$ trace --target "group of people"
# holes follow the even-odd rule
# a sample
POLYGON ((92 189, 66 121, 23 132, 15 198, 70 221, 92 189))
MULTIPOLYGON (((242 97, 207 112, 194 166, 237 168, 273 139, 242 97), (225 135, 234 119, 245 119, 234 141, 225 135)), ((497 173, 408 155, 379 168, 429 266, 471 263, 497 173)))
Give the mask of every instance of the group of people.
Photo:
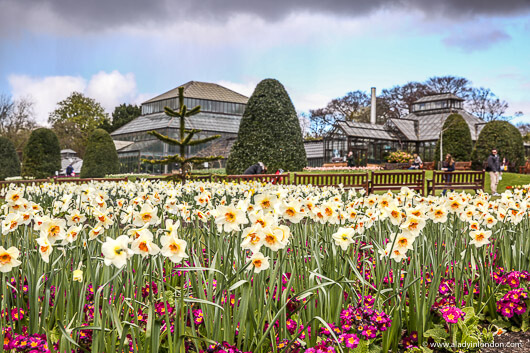
MULTIPOLYGON (((497 187, 500 179, 502 181, 502 172, 508 170, 508 162, 506 158, 503 158, 501 162, 497 149, 492 149, 491 153, 487 159, 484 171, 490 172, 490 186, 493 196, 498 196, 497 187)), ((451 172, 455 170, 455 162, 451 154, 447 154, 443 162, 442 163, 441 170, 447 172, 451 172)), ((415 152, 414 159, 409 169, 421 169, 423 165, 421 158, 415 152)), ((451 175, 445 175, 443 179, 447 182, 451 182, 451 175)), ((447 190, 443 189, 442 195, 445 195, 447 190)))
MULTIPOLYGON (((490 175, 490 186, 493 196, 498 196, 497 187, 499 182, 502 178, 502 172, 507 170, 508 162, 504 157, 501 162, 497 149, 492 149, 491 153, 487 159, 485 169, 490 175)), ((267 172, 267 167, 262 162, 258 162, 245 170, 244 174, 263 174, 267 172)), ((447 172, 451 172, 455 170, 455 162, 451 154, 446 154, 445 159, 442 163, 441 170, 447 172)), ((423 163, 420 157, 417 153, 414 153, 412 163, 409 169, 414 170, 423 168, 423 163)), ((355 159, 352 151, 349 152, 346 158, 348 168, 349 167, 355 167, 355 159)), ((447 182, 451 182, 451 175, 444 175, 444 180, 447 182)), ((445 188, 441 195, 445 195, 447 190, 445 188)), ((283 172, 284 171, 277 171, 276 174, 283 172)))

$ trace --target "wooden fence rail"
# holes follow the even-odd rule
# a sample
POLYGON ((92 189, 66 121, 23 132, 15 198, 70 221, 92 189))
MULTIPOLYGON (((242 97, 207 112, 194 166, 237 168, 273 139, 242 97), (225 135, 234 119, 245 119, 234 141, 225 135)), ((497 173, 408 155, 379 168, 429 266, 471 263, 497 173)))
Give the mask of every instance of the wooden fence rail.
MULTIPOLYGON (((293 184, 298 185, 311 185, 321 187, 342 185, 345 189, 354 188, 364 189, 368 192, 395 190, 399 190, 403 187, 407 187, 424 195, 427 186, 427 194, 442 189, 477 190, 484 190, 485 172, 479 171, 459 171, 449 172, 433 171, 433 179, 426 180, 425 171, 379 172, 375 171, 371 172, 344 174, 303 174, 295 173, 292 181, 289 173, 281 174, 235 175, 206 175, 192 176, 192 180, 201 181, 233 182, 237 183, 253 181, 283 185, 293 184)), ((38 185, 49 182, 53 182, 58 184, 67 183, 81 184, 91 182, 120 182, 127 181, 127 177, 123 178, 106 178, 64 179, 58 178, 11 181, 0 181, 0 191, 12 184, 19 185, 38 185)), ((165 180, 162 178, 154 178, 151 180, 165 180)))

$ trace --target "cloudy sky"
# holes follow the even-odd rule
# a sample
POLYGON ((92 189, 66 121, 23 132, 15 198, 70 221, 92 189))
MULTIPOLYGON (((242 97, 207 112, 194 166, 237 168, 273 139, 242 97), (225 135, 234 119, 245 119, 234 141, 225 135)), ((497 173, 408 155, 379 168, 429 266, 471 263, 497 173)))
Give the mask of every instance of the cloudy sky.
POLYGON ((0 0, 0 92, 17 97, 30 97, 36 102, 38 120, 44 123, 57 102, 77 90, 98 100, 110 112, 122 102, 140 103, 190 80, 217 82, 249 96, 260 80, 270 77, 279 79, 287 88, 298 112, 320 107, 351 90, 369 90, 372 85, 380 89, 414 80, 421 81, 433 76, 450 75, 467 77, 476 86, 488 87, 510 105, 509 115, 521 110, 525 115, 516 121, 530 122, 530 0, 215 0, 0 0))

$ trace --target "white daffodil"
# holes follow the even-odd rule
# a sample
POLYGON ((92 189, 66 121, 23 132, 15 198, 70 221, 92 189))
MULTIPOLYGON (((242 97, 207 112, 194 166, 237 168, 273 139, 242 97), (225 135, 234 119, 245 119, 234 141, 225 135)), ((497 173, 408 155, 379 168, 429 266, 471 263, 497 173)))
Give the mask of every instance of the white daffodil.
POLYGON ((55 244, 56 241, 62 240, 66 238, 66 221, 63 219, 59 219, 53 218, 46 221, 41 225, 40 230, 41 237, 47 238, 51 244, 55 244))
POLYGON ((261 252, 255 252, 249 259, 252 264, 247 270, 249 271, 253 269, 254 273, 258 273, 262 271, 266 270, 270 267, 269 258, 264 256, 261 252))
POLYGON ((6 250, 3 246, 0 246, 0 272, 5 273, 11 271, 12 268, 20 265, 22 263, 18 259, 20 253, 18 249, 14 247, 11 247, 6 250))
POLYGON ((348 228, 340 227, 337 232, 336 232, 331 236, 334 240, 336 245, 341 247, 343 251, 346 251, 349 245, 353 243, 353 237, 355 234, 355 230, 352 228, 348 228))
POLYGON ((52 245, 49 240, 45 237, 41 236, 41 237, 36 239, 37 244, 39 245, 38 250, 44 262, 49 263, 49 257, 52 252, 53 248, 52 245))
POLYGON ((2 222, 2 234, 5 235, 11 232, 15 231, 22 222, 23 221, 19 213, 9 213, 6 217, 2 222))
POLYGON ((269 213, 264 214, 261 210, 260 211, 249 213, 248 216, 249 219, 251 224, 258 224, 263 228, 270 227, 276 225, 277 221, 274 216, 273 214, 269 213))
POLYGON ((108 266, 113 265, 117 267, 117 268, 121 268, 126 265, 128 258, 132 256, 132 251, 127 247, 130 241, 128 237, 124 235, 120 235, 117 239, 113 239, 109 237, 107 237, 101 248, 104 258, 104 263, 108 266))
POLYGON ((471 231, 469 234, 472 239, 469 244, 474 244, 477 248, 490 243, 489 239, 492 233, 493 232, 489 230, 487 231, 482 230, 479 230, 475 231, 471 231))
POLYGON ((134 212, 133 221, 133 225, 140 227, 147 225, 155 225, 159 223, 159 219, 157 215, 157 208, 152 206, 147 203, 142 205, 140 212, 134 212))
POLYGON ((160 242, 162 246, 160 253, 174 263, 180 263, 184 258, 188 258, 188 256, 185 251, 186 251, 187 243, 185 240, 177 238, 176 233, 172 233, 171 235, 167 236, 165 235, 160 237, 160 242))
POLYGON ((103 211, 96 210, 94 214, 94 216, 98 221, 98 225, 100 225, 107 230, 110 226, 114 224, 114 222, 111 217, 107 214, 107 210, 103 211))
POLYGON ((179 220, 175 221, 172 219, 166 219, 165 224, 165 231, 166 235, 170 235, 174 233, 176 233, 180 226, 180 222, 179 220))
POLYGON ((218 230, 222 232, 223 228, 225 232, 238 231, 240 230, 240 226, 249 222, 244 211, 240 210, 233 206, 218 206, 217 211, 218 215, 215 220, 218 230))
POLYGON ((250 250, 254 253, 259 251, 264 242, 264 238, 265 234, 264 234, 263 229, 259 224, 255 224, 250 227, 245 228, 242 233, 243 240, 241 244, 241 248, 250 250))
POLYGON ((286 248, 285 247, 287 243, 282 241, 284 235, 282 231, 278 229, 276 229, 269 227, 265 227, 267 228, 263 228, 263 233, 264 235, 263 240, 263 245, 269 248, 273 251, 277 251, 280 249, 286 248))
POLYGON ((433 209, 431 219, 432 219, 434 223, 445 223, 447 220, 448 212, 445 206, 443 205, 439 205, 433 209))
POLYGON ((153 241, 153 234, 147 229, 143 229, 138 233, 140 233, 139 237, 134 240, 131 245, 131 251, 136 254, 140 254, 143 258, 149 255, 155 255, 159 253, 160 249, 153 241))
POLYGON ((408 215, 403 224, 401 224, 400 228, 411 233, 416 237, 420 234, 421 230, 425 227, 425 220, 422 218, 417 217, 412 215, 408 215))
POLYGON ((302 204, 298 201, 296 200, 292 200, 289 202, 282 202, 280 209, 281 214, 284 219, 289 221, 293 223, 298 223, 304 218, 304 214, 301 211, 302 204))
POLYGON ((395 246, 395 244, 390 253, 390 258, 395 260, 397 262, 401 262, 402 260, 407 258, 406 251, 407 253, 407 249, 405 248, 401 248, 395 246))
POLYGON ((405 253, 407 250, 411 250, 413 249, 413 245, 415 238, 410 232, 402 232, 398 234, 397 235, 393 234, 390 239, 390 243, 394 243, 394 248, 397 248, 404 249, 405 253))
POLYGON ((254 195, 254 201, 255 209, 258 210, 269 211, 273 209, 276 205, 278 201, 278 199, 276 195, 270 194, 267 192, 263 193, 254 195))
POLYGON ((97 238, 104 233, 104 229, 101 225, 97 225, 91 229, 88 234, 89 236, 89 240, 93 240, 97 238))
POLYGON ((80 225, 76 225, 78 226, 71 226, 66 232, 66 236, 62 244, 64 245, 69 243, 73 243, 78 237, 82 229, 82 226, 80 225))

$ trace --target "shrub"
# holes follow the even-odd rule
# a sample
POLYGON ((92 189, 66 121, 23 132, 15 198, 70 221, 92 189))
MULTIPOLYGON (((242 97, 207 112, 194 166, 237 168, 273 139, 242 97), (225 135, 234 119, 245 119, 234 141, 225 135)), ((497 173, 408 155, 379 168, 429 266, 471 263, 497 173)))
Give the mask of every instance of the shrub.
POLYGON ((403 151, 397 151, 390 153, 387 157, 387 161, 390 163, 406 163, 413 159, 413 156, 407 152, 403 151))
POLYGON ((117 152, 113 141, 108 132, 102 129, 95 129, 89 137, 80 176, 83 178, 102 178, 109 174, 116 174, 119 170, 119 165, 117 152))
MULTIPOLYGON (((446 154, 451 154, 454 160, 459 161, 470 161, 473 147, 472 142, 470 129, 463 117, 459 114, 451 114, 445 121, 443 125, 443 149, 442 158, 445 159, 446 154)), ((438 140, 436 145, 435 156, 435 160, 439 160, 440 156, 440 140, 438 140)))
POLYGON ((501 159, 506 157, 512 168, 516 169, 525 162, 524 146, 522 136, 518 129, 507 121, 493 121, 486 124, 480 133, 473 152, 472 158, 474 168, 482 168, 493 148, 496 148, 501 159))
POLYGON ((20 161, 17 154, 13 143, 8 138, 4 137, 0 137, 0 180, 4 180, 9 177, 19 176, 21 171, 20 165, 20 161))
POLYGON ((265 79, 259 83, 249 100, 239 127, 238 137, 231 150, 226 169, 228 174, 240 174, 248 167, 260 161, 266 165, 271 173, 279 169, 283 169, 287 171, 300 171, 307 165, 307 161, 300 124, 294 107, 289 96, 284 87, 279 81, 272 79, 265 79))
POLYGON ((32 132, 26 145, 23 151, 22 175, 27 176, 34 177, 38 179, 52 176, 61 169, 61 161, 59 141, 56 135, 52 130, 44 128, 39 128, 32 132))

